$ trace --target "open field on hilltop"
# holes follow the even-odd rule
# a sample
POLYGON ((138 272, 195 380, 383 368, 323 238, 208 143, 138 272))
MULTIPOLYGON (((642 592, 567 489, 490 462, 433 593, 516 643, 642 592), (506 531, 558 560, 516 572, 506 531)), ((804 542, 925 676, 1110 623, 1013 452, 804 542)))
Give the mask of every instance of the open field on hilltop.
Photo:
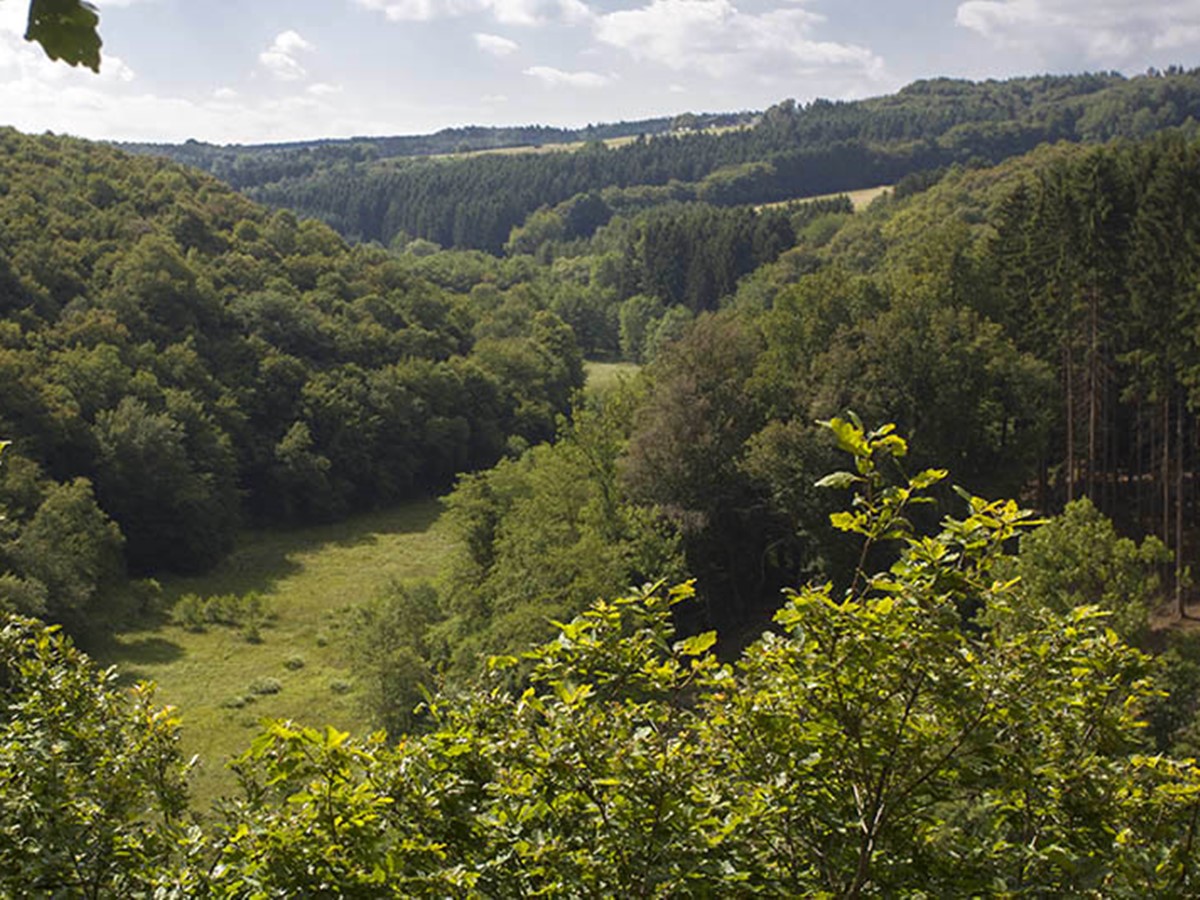
MULTIPOLYGON (((425 158, 437 159, 452 158, 458 159, 489 155, 539 154, 562 152, 575 152, 587 146, 586 141, 576 141, 572 142, 550 142, 534 145, 528 144, 441 154, 432 154, 425 158)), ((621 137, 605 139, 601 142, 611 149, 631 144, 637 140, 637 136, 630 135, 621 137)))
MULTIPOLYGON (((852 191, 844 192, 850 199, 856 211, 863 209, 880 196, 892 190, 893 185, 881 185, 873 187, 852 191)), ((837 194, 825 195, 825 197, 839 196, 837 194)), ((809 199, 824 199, 822 198, 806 198, 809 199)))
MULTIPOLYGON (((550 142, 533 145, 528 144, 441 154, 431 154, 426 158, 467 158, 488 155, 536 154, 560 152, 575 152, 585 147, 590 142, 582 141, 571 142, 550 142)), ((750 125, 735 125, 713 126, 694 132, 714 135, 749 129, 750 125)), ((634 143, 640 138, 636 135, 627 135, 622 137, 602 139, 602 143, 611 150, 634 143)), ((678 136, 681 132, 671 132, 644 135, 647 140, 670 136, 678 136)))
POLYGON ((206 596, 258 592, 267 599, 272 615, 257 644, 247 641, 238 628, 210 626, 200 633, 169 623, 123 632, 90 649, 105 664, 116 664, 125 678, 156 681, 161 702, 179 707, 183 720, 183 751, 201 759, 194 781, 194 805, 201 810, 234 787, 234 779, 223 763, 246 748, 263 718, 290 718, 312 725, 331 724, 360 735, 367 727, 354 685, 353 660, 348 658, 338 632, 343 609, 374 597, 391 580, 433 579, 452 545, 440 522, 440 502, 424 501, 358 516, 340 523, 292 530, 249 532, 232 555, 207 576, 164 579, 163 590, 167 606, 188 592, 206 596), (255 694, 250 685, 262 679, 277 679, 281 690, 272 694, 255 694))
POLYGON ((881 185, 873 187, 850 191, 845 191, 819 195, 800 197, 788 200, 758 205, 757 210, 786 206, 792 204, 833 198, 844 195, 848 196, 855 210, 859 211, 870 205, 876 198, 892 190, 893 185, 881 185))

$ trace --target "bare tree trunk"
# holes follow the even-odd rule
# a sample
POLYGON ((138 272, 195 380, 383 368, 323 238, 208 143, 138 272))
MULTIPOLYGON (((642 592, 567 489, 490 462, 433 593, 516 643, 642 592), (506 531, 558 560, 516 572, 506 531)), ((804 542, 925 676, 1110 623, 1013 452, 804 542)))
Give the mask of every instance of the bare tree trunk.
POLYGON ((1165 546, 1170 546, 1170 450, 1170 401, 1169 394, 1165 394, 1162 403, 1162 444, 1161 469, 1160 473, 1162 497, 1162 540, 1165 546))
POLYGON ((1071 502, 1074 498, 1075 465, 1074 446, 1074 395, 1073 386, 1074 374, 1070 338, 1068 337, 1065 349, 1066 412, 1066 502, 1071 502))
POLYGON ((1112 402, 1111 393, 1111 373, 1106 371, 1104 381, 1104 407, 1108 412, 1102 424, 1101 435, 1101 455, 1103 462, 1102 474, 1104 478, 1103 493, 1104 508, 1110 516, 1120 508, 1118 495, 1119 491, 1119 475, 1121 467, 1119 435, 1121 433, 1120 404, 1112 402))
POLYGON ((1096 502, 1095 481, 1095 472, 1097 456, 1097 427, 1099 410, 1098 395, 1099 386, 1098 369, 1098 303, 1095 289, 1091 289, 1089 297, 1089 329, 1088 374, 1088 453, 1086 475, 1086 491, 1089 498, 1096 502))
POLYGON ((1137 524, 1140 529, 1145 519, 1146 514, 1144 505, 1145 493, 1142 480, 1144 465, 1144 417, 1140 400, 1135 405, 1135 431, 1134 466, 1130 476, 1134 479, 1133 484, 1137 524))
POLYGON ((1181 619, 1185 616, 1183 585, 1183 516, 1184 498, 1183 494, 1184 480, 1184 424, 1182 391, 1177 389, 1176 399, 1176 482, 1175 499, 1176 503, 1175 514, 1175 601, 1181 619))

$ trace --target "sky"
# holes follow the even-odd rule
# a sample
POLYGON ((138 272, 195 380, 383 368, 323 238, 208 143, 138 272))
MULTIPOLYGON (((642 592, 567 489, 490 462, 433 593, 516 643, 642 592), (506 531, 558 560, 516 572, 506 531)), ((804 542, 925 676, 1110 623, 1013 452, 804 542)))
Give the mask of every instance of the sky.
POLYGON ((52 62, 22 37, 29 0, 0 0, 0 125, 100 139, 173 142, 254 143, 366 135, 423 134, 450 126, 539 124, 570 127, 691 112, 758 111, 784 99, 858 99, 892 92, 915 79, 942 76, 978 79, 1113 69, 1132 76, 1153 67, 1200 65, 1200 0, 202 0, 97 0, 103 44, 100 75, 52 62))

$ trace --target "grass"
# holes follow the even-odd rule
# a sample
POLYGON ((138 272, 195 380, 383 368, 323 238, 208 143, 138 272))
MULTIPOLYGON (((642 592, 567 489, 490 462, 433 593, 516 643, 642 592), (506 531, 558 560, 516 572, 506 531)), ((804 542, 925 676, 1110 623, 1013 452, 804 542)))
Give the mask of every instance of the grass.
POLYGON ((347 658, 337 634, 341 610, 375 596, 389 580, 434 579, 451 547, 447 533, 438 523, 441 507, 433 500, 360 516, 337 524, 291 530, 247 533, 235 552, 214 571, 202 577, 172 578, 162 582, 167 604, 185 594, 243 594, 255 590, 266 598, 272 615, 260 632, 261 643, 248 642, 239 629, 212 625, 200 633, 167 623, 116 634, 89 650, 104 664, 115 664, 127 680, 150 679, 159 685, 159 701, 178 707, 183 717, 182 743, 185 755, 197 754, 200 761, 193 783, 195 807, 206 810, 217 797, 231 792, 235 782, 224 762, 246 748, 264 718, 291 718, 312 725, 330 724, 360 735, 367 727, 354 686, 353 660, 347 658))
POLYGON ((838 192, 820 195, 801 197, 773 203, 763 204, 755 208, 761 209, 786 206, 790 204, 807 202, 833 198, 844 195, 848 196, 855 211, 860 211, 866 207, 878 197, 892 189, 893 185, 882 185, 858 190, 838 192))
MULTIPOLYGON (((290 718, 316 727, 327 724, 362 735, 368 727, 355 686, 353 660, 348 657, 339 630, 346 608, 374 597, 392 580, 436 579, 452 547, 448 531, 440 523, 440 502, 426 501, 358 516, 335 524, 287 530, 252 531, 243 535, 236 550, 217 568, 204 576, 166 578, 162 583, 165 613, 160 621, 92 639, 86 648, 101 664, 116 665, 125 681, 148 680, 158 684, 158 701, 178 707, 183 718, 182 750, 200 761, 193 777, 193 805, 199 810, 209 809, 215 799, 233 792, 236 783, 225 762, 245 749, 265 718, 290 718), (200 631, 170 623, 169 609, 182 596, 246 595, 253 591, 263 596, 270 614, 256 641, 248 640, 243 628, 209 625, 200 631)), ((588 362, 587 390, 602 392, 638 370, 637 364, 588 362)))
MULTIPOLYGON (((533 145, 529 144, 451 152, 440 154, 431 154, 426 158, 451 158, 456 159, 492 155, 514 155, 576 152, 586 147, 589 142, 582 141, 572 142, 551 142, 533 145)), ((623 136, 614 138, 609 138, 602 141, 608 148, 615 149, 636 142, 637 136, 623 136)))
POLYGON ((586 380, 585 389, 588 393, 601 394, 614 387, 623 379, 632 377, 640 368, 638 364, 630 362, 609 362, 587 361, 585 365, 586 380))

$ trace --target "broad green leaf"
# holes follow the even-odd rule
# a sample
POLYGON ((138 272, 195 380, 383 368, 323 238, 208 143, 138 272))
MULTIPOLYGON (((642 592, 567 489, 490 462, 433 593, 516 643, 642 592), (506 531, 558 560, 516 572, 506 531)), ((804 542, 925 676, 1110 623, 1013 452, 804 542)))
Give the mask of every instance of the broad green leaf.
POLYGON ((675 645, 681 654, 687 656, 698 656, 709 650, 717 642, 717 631, 709 631, 688 638, 675 645))
POLYGON ((100 50, 102 43, 97 30, 99 19, 96 8, 85 0, 32 0, 25 38, 40 44, 51 59, 63 61, 72 66, 83 65, 98 73, 100 65, 100 50))
POLYGON ((837 471, 829 474, 818 480, 813 486, 821 488, 846 489, 865 480, 862 477, 847 471, 837 471))
POLYGON ((948 470, 944 469, 927 469, 914 476, 911 480, 911 488, 918 490, 925 489, 937 483, 946 478, 948 474, 948 470))
POLYGON ((856 427, 853 423, 837 417, 827 420, 822 420, 817 423, 826 426, 833 432, 839 448, 857 457, 864 457, 870 454, 861 427, 856 427))
POLYGON ((830 521, 833 526, 839 530, 849 532, 858 532, 862 531, 862 521, 863 517, 857 514, 842 511, 830 515, 830 521))

